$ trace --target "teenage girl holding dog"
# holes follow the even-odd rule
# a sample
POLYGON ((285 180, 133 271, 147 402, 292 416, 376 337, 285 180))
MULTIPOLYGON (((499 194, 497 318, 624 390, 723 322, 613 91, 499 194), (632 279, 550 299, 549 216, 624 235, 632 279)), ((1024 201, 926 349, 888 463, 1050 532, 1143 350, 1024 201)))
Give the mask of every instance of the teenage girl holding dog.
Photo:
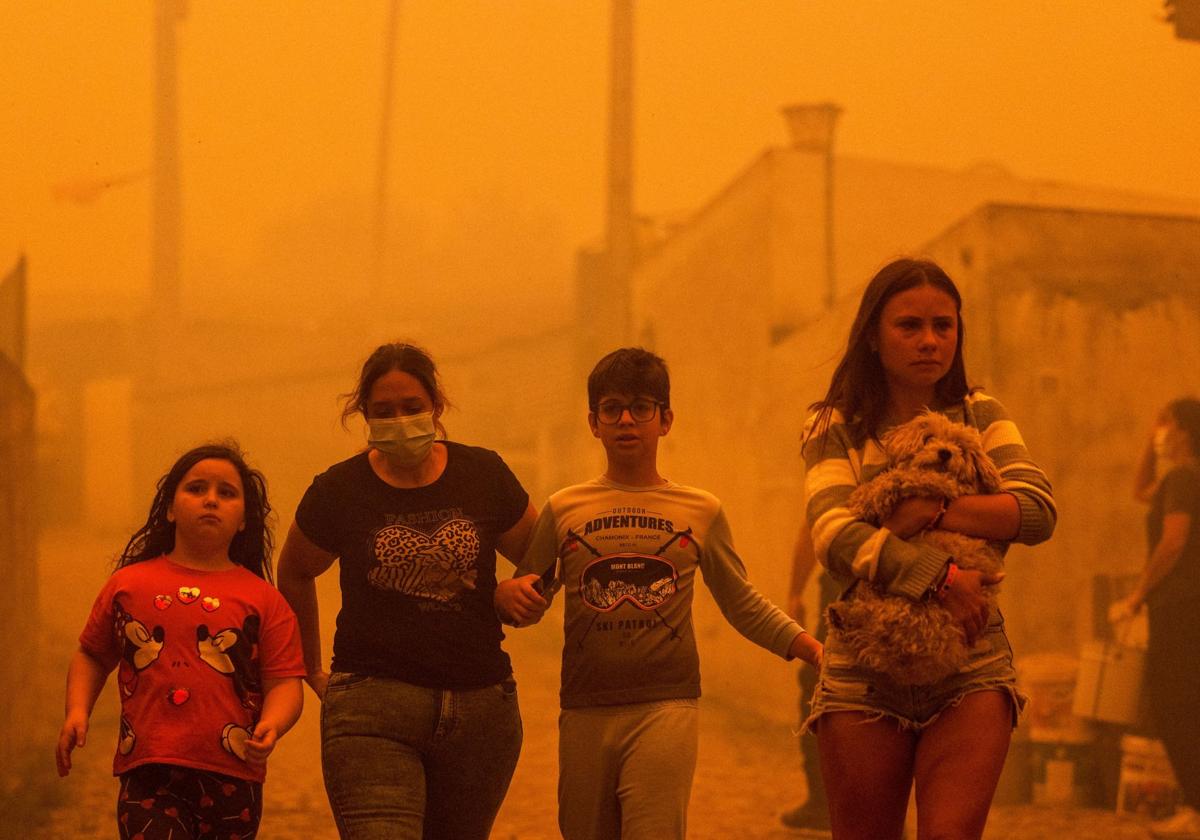
POLYGON ((235 444, 225 443, 197 447, 184 454, 160 480, 146 523, 131 537, 113 572, 96 599, 68 671, 65 718, 55 755, 60 776, 70 773, 72 750, 85 745, 91 711, 110 672, 117 668, 122 712, 113 773, 121 778, 117 809, 119 838, 255 838, 262 810, 266 758, 301 714, 304 667, 296 617, 270 581, 271 537, 265 479, 248 465, 235 444))
POLYGON ((817 555, 845 592, 859 580, 870 580, 892 594, 918 599, 938 598, 974 644, 970 662, 959 673, 930 686, 899 685, 879 673, 858 666, 848 652, 839 649, 836 628, 831 630, 807 725, 817 736, 835 840, 887 840, 901 837, 911 788, 915 780, 919 837, 980 838, 1023 697, 1018 693, 1002 616, 988 608, 985 590, 1001 578, 958 568, 944 551, 905 541, 927 528, 937 527, 1000 543, 1036 544, 1050 537, 1057 517, 1050 486, 1043 472, 1031 461, 1018 429, 997 401, 968 386, 962 351, 961 295, 941 267, 925 260, 899 259, 880 269, 864 291, 845 351, 824 399, 815 404, 805 430, 807 513, 817 555), (854 518, 844 506, 855 486, 871 479, 885 464, 878 440, 887 429, 909 420, 928 407, 977 428, 1003 479, 1002 492, 946 500, 920 497, 903 501, 881 529, 854 518))

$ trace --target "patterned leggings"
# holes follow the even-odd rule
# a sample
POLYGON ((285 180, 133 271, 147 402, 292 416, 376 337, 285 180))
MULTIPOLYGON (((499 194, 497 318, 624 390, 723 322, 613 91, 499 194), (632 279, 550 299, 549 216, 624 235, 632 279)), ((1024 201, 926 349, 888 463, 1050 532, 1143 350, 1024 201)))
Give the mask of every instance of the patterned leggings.
POLYGON ((256 837, 262 810, 262 787, 260 783, 195 769, 163 764, 141 765, 122 775, 117 806, 118 828, 120 840, 251 840, 256 837))

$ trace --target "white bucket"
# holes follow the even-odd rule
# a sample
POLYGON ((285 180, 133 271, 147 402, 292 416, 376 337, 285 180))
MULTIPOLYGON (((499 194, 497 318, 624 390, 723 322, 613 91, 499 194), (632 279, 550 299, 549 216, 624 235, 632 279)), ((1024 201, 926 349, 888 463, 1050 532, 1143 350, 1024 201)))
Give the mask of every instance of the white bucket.
POLYGON ((1071 713, 1079 663, 1075 657, 1057 653, 1040 653, 1026 656, 1017 661, 1016 666, 1021 687, 1030 696, 1021 725, 1031 740, 1037 742, 1066 743, 1085 743, 1093 738, 1085 723, 1071 713))
POLYGON ((1139 649, 1109 642, 1095 641, 1083 645, 1071 712, 1078 716, 1113 723, 1135 725, 1139 721, 1141 706, 1141 691, 1145 652, 1139 649))
POLYGON ((1117 813, 1145 815, 1155 819, 1170 816, 1181 801, 1181 795, 1168 758, 1160 740, 1127 735, 1121 738, 1122 755, 1117 800, 1117 813))

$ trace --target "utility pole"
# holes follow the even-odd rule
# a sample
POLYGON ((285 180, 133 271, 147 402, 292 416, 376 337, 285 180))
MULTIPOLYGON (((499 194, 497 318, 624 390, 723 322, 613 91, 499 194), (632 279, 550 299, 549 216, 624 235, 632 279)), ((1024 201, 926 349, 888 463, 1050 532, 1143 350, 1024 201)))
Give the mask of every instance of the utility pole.
POLYGON ((178 124, 177 25, 186 15, 186 0, 154 0, 154 91, 152 192, 152 211, 151 310, 157 320, 176 320, 180 312, 181 197, 178 124))
POLYGON ((375 191, 374 256, 371 284, 372 311, 384 290, 387 270, 386 260, 387 254, 388 186, 390 155, 392 111, 398 19, 400 14, 400 0, 390 0, 385 33, 381 108, 377 155, 377 167, 375 191))
POLYGON ((634 14, 633 0, 611 0, 609 128, 608 137, 608 186, 606 224, 606 248, 610 286, 611 324, 610 343, 614 346, 623 346, 632 340, 632 311, 631 278, 636 255, 636 246, 633 201, 633 82, 634 14))

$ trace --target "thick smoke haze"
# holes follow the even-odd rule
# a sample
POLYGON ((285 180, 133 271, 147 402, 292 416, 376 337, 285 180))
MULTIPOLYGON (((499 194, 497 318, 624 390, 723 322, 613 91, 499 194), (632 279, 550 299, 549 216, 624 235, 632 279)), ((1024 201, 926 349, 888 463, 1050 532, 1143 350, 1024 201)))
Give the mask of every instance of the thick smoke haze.
MULTIPOLYGON (((639 3, 636 20, 635 201, 640 213, 683 214, 699 207, 764 147, 784 139, 777 109, 787 102, 833 99, 846 109, 838 130, 838 154, 957 167, 992 160, 1023 176, 1193 197, 1200 195, 1200 172, 1193 162, 1200 130, 1190 111, 1200 85, 1200 58, 1194 44, 1175 40, 1156 0, 1136 2, 870 3, 839 5, 771 0, 639 3)), ((602 233, 608 13, 603 1, 403 2, 397 32, 387 237, 390 292, 405 309, 466 312, 504 300, 543 301, 548 315, 565 302, 574 249, 602 233)), ((217 315, 288 301, 288 312, 328 306, 330 289, 354 300, 370 261, 386 3, 205 2, 190 2, 179 30, 179 151, 182 169, 184 306, 217 315)), ((33 319, 136 306, 147 294, 152 90, 151 3, 7 3, 0 50, 5 92, 0 253, 30 253, 33 319)))
MULTIPOLYGON (((606 229, 610 0, 399 0, 389 108, 384 107, 388 0, 180 0, 175 50, 180 251, 178 312, 152 295, 156 8, 169 0, 4 0, 0 20, 0 279, 25 258, 28 342, 23 374, 34 391, 40 612, 40 674, 8 732, 37 763, 0 770, 4 794, 27 783, 57 802, 44 837, 110 837, 113 691, 102 701, 85 770, 57 784, 46 749, 60 725, 61 677, 89 605, 175 454, 205 439, 236 435, 269 478, 280 543, 311 476, 363 447, 361 423, 338 427, 338 399, 375 343, 404 337, 427 345, 441 366, 455 409, 445 418, 452 438, 499 450, 540 506, 550 491, 598 472, 600 451, 584 429, 583 378, 614 319, 601 259, 606 229), (378 182, 381 118, 387 109, 386 180, 378 182)), ((634 3, 633 202, 642 249, 635 286, 623 299, 629 337, 664 353, 671 365, 677 423, 660 451, 669 476, 713 490, 725 503, 754 581, 776 603, 785 602, 801 501, 799 429, 807 405, 822 395, 868 274, 896 252, 928 247, 964 288, 969 369, 1010 405, 1067 514, 1049 546, 1017 551, 1006 584, 1018 652, 1075 657, 1095 618, 1086 592, 1096 574, 1129 575, 1144 557, 1143 511, 1127 497, 1133 462, 1160 405, 1198 387, 1200 173, 1200 43, 1177 39, 1159 0, 905 0, 646 0, 634 3), (830 157, 790 135, 780 109, 796 103, 840 105, 830 157), (1099 392, 1111 397, 1102 414, 1085 409, 1099 392)), ((703 593, 696 608, 707 706, 692 816, 715 837, 740 837, 747 819, 772 826, 803 788, 795 747, 796 671, 736 636, 703 593)), ((526 715, 526 752, 495 836, 534 838, 552 835, 560 613, 536 630, 509 635, 526 715)), ((332 837, 316 756, 318 706, 310 694, 308 711, 281 751, 270 813, 292 815, 294 836, 332 837)), ((338 602, 336 572, 319 580, 323 643, 329 649, 338 602)), ((33 796, 21 820, 41 821, 41 800, 33 796)))

